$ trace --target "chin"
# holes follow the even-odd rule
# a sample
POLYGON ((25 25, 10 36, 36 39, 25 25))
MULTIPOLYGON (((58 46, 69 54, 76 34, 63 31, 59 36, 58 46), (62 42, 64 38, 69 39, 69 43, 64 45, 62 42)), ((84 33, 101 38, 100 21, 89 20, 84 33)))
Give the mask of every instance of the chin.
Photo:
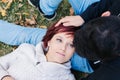
POLYGON ((59 63, 60 64, 65 63, 60 61, 55 61, 55 63, 59 63))

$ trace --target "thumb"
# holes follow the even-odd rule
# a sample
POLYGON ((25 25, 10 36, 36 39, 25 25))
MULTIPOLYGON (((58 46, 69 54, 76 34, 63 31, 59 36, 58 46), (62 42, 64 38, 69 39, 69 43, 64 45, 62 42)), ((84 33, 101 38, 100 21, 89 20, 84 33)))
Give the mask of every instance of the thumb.
POLYGON ((65 26, 73 26, 68 22, 62 24, 65 26))

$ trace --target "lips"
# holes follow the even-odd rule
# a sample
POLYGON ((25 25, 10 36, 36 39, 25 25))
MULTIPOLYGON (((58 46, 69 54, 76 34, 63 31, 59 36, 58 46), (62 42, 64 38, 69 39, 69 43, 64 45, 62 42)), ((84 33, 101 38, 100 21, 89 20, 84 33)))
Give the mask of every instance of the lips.
POLYGON ((57 52, 57 54, 61 55, 61 56, 65 57, 65 54, 57 52))

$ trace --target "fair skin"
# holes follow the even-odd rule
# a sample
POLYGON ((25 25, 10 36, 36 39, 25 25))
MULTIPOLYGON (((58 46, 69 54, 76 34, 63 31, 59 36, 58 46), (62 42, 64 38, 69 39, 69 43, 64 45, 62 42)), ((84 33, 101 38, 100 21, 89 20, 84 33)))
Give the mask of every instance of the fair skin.
POLYGON ((110 16, 111 15, 110 11, 108 11, 104 12, 101 16, 101 17, 106 16, 110 16))
POLYGON ((47 59, 49 62, 64 63, 68 61, 69 61, 73 54, 75 50, 74 46, 73 45, 73 36, 66 34, 66 32, 62 32, 64 33, 59 33, 54 35, 52 39, 48 42, 48 45, 49 49, 46 55, 47 59))
POLYGON ((78 16, 67 16, 59 20, 55 26, 56 26, 56 27, 62 23, 63 23, 64 26, 76 26, 77 27, 83 24, 84 22, 84 21, 81 16, 77 15, 78 16))
MULTIPOLYGON (((46 55, 47 61, 51 62, 60 63, 61 64, 66 62, 69 61, 73 54, 75 50, 74 46, 73 45, 73 36, 68 34, 65 34, 68 32, 64 32, 62 33, 58 33, 54 35, 50 41, 48 41, 48 45, 49 49, 46 55)), ((9 76, 5 76, 2 80, 15 80, 15 79, 8 75, 9 76)))
MULTIPOLYGON (((68 54, 67 53, 68 51, 66 47, 65 49, 66 49, 64 53, 64 46, 63 47, 63 52, 59 52, 61 53, 57 52, 57 51, 54 53, 56 55, 57 56, 57 54, 60 54, 61 56, 62 57, 59 56, 55 58, 56 57, 51 56, 54 55, 52 54, 49 54, 49 52, 52 53, 54 52, 51 51, 54 50, 53 51, 58 49, 55 49, 56 48, 57 46, 60 47, 62 46, 61 45, 59 46, 60 45, 56 45, 56 47, 54 46, 55 47, 55 48, 51 48, 53 47, 50 47, 50 51, 49 50, 46 56, 49 62, 50 61, 51 61, 59 63, 63 63, 69 60, 73 54, 74 50, 73 48, 72 51, 72 52, 68 54), (51 57, 48 57, 49 56, 51 57)), ((67 16, 58 21, 58 23, 54 26, 57 26, 62 23, 63 23, 64 26, 77 26, 75 27, 80 26, 84 23, 84 19, 83 21, 82 17, 78 16, 67 16)), ((105 12, 100 16, 110 16, 111 15, 110 11, 107 11, 105 12)), ((2 79, 3 80, 13 80, 15 79, 10 76, 7 76, 2 79)), ((55 34, 54 36, 49 42, 48 46, 50 46, 50 43, 51 45, 53 40, 55 36, 55 34)), ((71 36, 70 44, 72 41, 73 41, 71 36)), ((58 39, 58 43, 59 41, 62 45, 61 40, 59 40, 58 39)), ((68 39, 67 36, 69 35, 66 35, 67 40, 68 39)), ((66 42, 68 41, 64 42, 64 43, 68 43, 66 42)), ((65 39, 64 37, 63 39, 65 39)), ((70 40, 70 37, 69 38, 70 40)))
MULTIPOLYGON (((85 22, 81 16, 67 16, 59 20, 57 24, 55 25, 56 27, 62 23, 63 23, 64 26, 72 26, 79 27, 80 26, 85 22)), ((111 15, 110 11, 105 11, 104 14, 103 12, 101 16, 110 16, 111 15)))

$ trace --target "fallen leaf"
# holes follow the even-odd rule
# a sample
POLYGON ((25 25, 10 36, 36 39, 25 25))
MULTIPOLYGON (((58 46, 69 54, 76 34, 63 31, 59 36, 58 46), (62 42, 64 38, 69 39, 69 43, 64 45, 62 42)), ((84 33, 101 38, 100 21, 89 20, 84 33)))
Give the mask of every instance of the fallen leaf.
POLYGON ((20 8, 24 5, 20 3, 19 3, 18 6, 18 8, 20 8))
POLYGON ((3 0, 1 1, 5 3, 8 2, 8 3, 4 9, 0 7, 0 11, 2 16, 6 16, 7 15, 7 11, 5 10, 9 9, 13 0, 3 0))
POLYGON ((45 25, 39 27, 41 28, 45 28, 46 30, 47 26, 43 26, 45 25))
POLYGON ((4 8, 5 10, 9 9, 13 0, 9 0, 9 1, 6 7, 4 8))
POLYGON ((29 13, 24 12, 21 14, 29 16, 29 13))
POLYGON ((21 22, 22 18, 22 14, 20 13, 14 13, 19 16, 19 19, 21 22))
POLYGON ((6 16, 6 10, 4 10, 4 9, 0 7, 0 12, 2 16, 6 16))
POLYGON ((19 0, 19 2, 23 2, 23 0, 19 0))
POLYGON ((31 18, 33 19, 24 19, 26 20, 25 24, 28 25, 35 25, 36 23, 35 19, 31 18))
POLYGON ((1 10, 1 14, 3 17, 6 16, 6 10, 1 10))
POLYGON ((3 3, 7 3, 9 1, 7 0, 2 0, 3 3))
POLYGON ((74 15, 74 11, 72 7, 70 9, 70 14, 71 16, 74 15))

